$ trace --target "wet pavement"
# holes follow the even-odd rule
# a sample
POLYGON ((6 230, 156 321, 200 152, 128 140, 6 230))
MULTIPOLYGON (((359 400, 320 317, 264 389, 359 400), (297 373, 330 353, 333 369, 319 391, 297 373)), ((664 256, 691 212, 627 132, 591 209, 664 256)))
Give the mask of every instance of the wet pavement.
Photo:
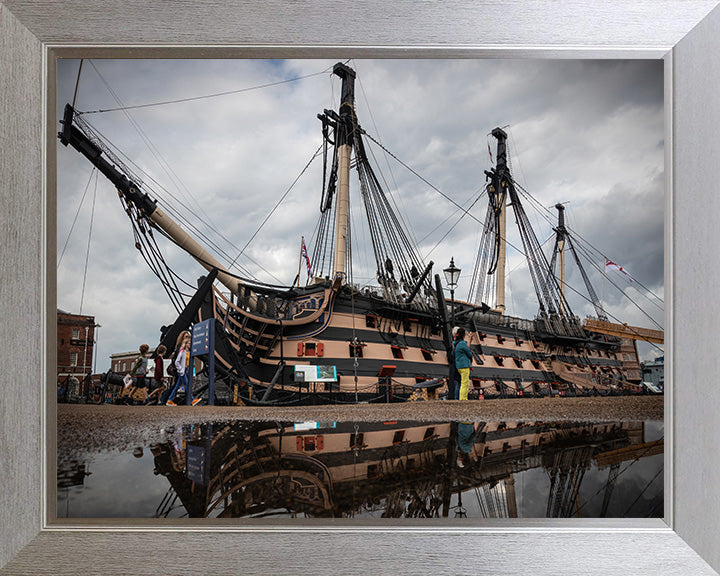
POLYGON ((84 450, 123 449, 129 446, 146 445, 160 439, 164 429, 173 426, 212 422, 255 421, 299 422, 304 421, 331 422, 381 422, 391 420, 410 420, 418 422, 479 421, 491 422, 514 421, 590 422, 660 421, 664 419, 664 396, 623 396, 616 397, 517 399, 474 401, 435 401, 395 404, 338 405, 291 407, 225 407, 201 406, 189 407, 59 404, 57 408, 57 445, 59 449, 84 450))

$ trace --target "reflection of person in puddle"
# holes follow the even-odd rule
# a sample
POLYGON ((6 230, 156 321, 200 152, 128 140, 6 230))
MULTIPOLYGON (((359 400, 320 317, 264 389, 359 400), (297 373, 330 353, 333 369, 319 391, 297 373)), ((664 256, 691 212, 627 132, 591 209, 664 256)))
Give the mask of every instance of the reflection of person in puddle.
POLYGON ((482 428, 482 426, 467 422, 460 422, 458 425, 456 445, 458 450, 457 465, 460 468, 464 468, 469 462, 469 455, 472 451, 478 433, 482 428))

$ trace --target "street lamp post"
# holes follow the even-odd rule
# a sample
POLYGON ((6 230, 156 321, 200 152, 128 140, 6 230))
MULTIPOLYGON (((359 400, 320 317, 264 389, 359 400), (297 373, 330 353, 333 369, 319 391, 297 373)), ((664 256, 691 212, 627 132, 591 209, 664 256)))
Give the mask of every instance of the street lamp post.
POLYGON ((443 270, 451 295, 451 321, 453 328, 455 325, 454 291, 458 283, 461 270, 454 265, 454 258, 451 257, 450 266, 443 270))
POLYGON ((89 326, 85 326, 85 340, 83 362, 83 382, 85 386, 85 397, 87 402, 89 395, 89 388, 87 368, 87 352, 88 342, 89 326))
POLYGON ((94 341, 93 339, 94 351, 93 349, 94 357, 92 371, 93 374, 98 373, 96 368, 97 364, 97 345, 99 337, 99 328, 102 327, 100 324, 95 324, 94 327, 95 328, 94 333, 94 341))

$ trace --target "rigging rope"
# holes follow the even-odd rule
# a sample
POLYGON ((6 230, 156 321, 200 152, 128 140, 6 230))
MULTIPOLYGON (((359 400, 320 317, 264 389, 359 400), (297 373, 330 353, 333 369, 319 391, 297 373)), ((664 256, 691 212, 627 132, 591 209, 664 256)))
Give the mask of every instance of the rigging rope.
MULTIPOLYGON (((130 114, 124 111, 128 120, 134 127, 160 166, 179 189, 184 188, 190 198, 197 206, 200 211, 205 215, 206 221, 201 220, 207 227, 230 245, 236 247, 213 226, 209 223, 210 219, 205 212, 202 207, 175 173, 171 167, 130 114)), ((184 219, 186 226, 193 228, 200 237, 210 246, 222 254, 230 262, 231 258, 214 242, 186 219, 184 219)), ((194 212, 194 210, 176 198, 166 189, 129 159, 128 161, 145 174, 173 199, 190 212, 194 212)), ((123 104, 119 98, 91 60, 91 64, 106 87, 118 103, 123 104)), ((84 124, 92 130, 101 141, 110 144, 109 140, 98 131, 90 126, 85 119, 77 118, 78 122, 84 124)), ((245 256, 269 275, 279 281, 274 275, 266 270, 248 255, 245 256)), ((254 276, 249 272, 238 265, 238 269, 248 276, 254 276)), ((130 174, 133 174, 123 163, 119 164, 130 174)), ((136 184, 141 185, 142 181, 138 178, 136 184)), ((113 146, 117 152, 121 153, 117 147, 113 146)), ((228 266, 235 266, 234 261, 228 266)))
MULTIPOLYGON (((93 110, 92 111, 80 112, 80 114, 91 114, 102 113, 152 107, 173 104, 195 101, 212 98, 247 92, 267 88, 301 80, 320 75, 326 74, 331 68, 327 68, 322 71, 306 75, 260 85, 238 89, 216 93, 178 99, 155 102, 128 106, 122 106, 114 108, 93 110)), ((95 65, 90 61, 93 66, 95 65)))
POLYGON ((76 212, 73 222, 69 231, 61 254, 57 264, 57 269, 59 269, 61 263, 68 245, 71 236, 78 218, 79 213, 81 209, 92 178, 96 171, 94 165, 87 182, 81 199, 76 212))
POLYGON ((278 201, 259 226, 236 257, 231 264, 232 266, 237 260, 244 252, 262 229, 267 222, 292 190, 297 183, 307 170, 315 159, 319 156, 322 148, 322 144, 313 154, 310 159, 300 173, 291 184, 290 186, 278 201))
POLYGON ((91 213, 90 225, 89 229, 87 246, 84 270, 80 303, 79 314, 82 315, 82 311, 84 299, 85 285, 86 287, 87 272, 89 257, 93 225, 96 195, 97 191, 98 174, 95 170, 95 183, 91 213))

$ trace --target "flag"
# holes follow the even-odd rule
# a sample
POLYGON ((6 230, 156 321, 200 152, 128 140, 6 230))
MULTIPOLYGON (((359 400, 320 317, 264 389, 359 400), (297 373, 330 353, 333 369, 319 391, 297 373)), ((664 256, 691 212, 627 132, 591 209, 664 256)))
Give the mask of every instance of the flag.
POLYGON ((493 160, 492 152, 491 150, 490 143, 488 143, 488 150, 491 162, 492 164, 493 160))
POLYGON ((307 251, 306 246, 304 240, 304 236, 302 239, 302 243, 301 254, 303 258, 304 258, 306 262, 307 272, 309 278, 312 278, 312 273, 310 261, 307 251))
POLYGON ((605 261, 605 266, 606 270, 608 269, 612 270, 616 270, 626 275, 630 281, 633 281, 632 277, 620 266, 612 261, 606 258, 605 261))

